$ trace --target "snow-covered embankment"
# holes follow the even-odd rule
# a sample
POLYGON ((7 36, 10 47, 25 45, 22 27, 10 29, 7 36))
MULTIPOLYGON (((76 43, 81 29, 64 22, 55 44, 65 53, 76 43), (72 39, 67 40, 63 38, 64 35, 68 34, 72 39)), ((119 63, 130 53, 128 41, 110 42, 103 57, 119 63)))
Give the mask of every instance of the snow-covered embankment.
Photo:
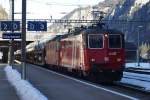
POLYGON ((6 66, 4 70, 5 70, 7 78, 8 78, 8 80, 12 86, 14 86, 17 92, 17 93, 21 100, 48 100, 47 97, 46 97, 39 91, 31 85, 28 81, 21 79, 21 74, 16 70, 11 68, 13 67, 10 66, 6 66))

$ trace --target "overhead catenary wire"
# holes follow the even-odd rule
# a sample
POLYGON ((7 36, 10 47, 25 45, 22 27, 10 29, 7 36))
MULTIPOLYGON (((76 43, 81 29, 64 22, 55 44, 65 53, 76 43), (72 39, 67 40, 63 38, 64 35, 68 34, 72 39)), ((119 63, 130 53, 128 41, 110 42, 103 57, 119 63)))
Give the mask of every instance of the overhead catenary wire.
MULTIPOLYGON (((80 6, 78 5, 83 6, 90 6, 90 4, 78 4, 80 3, 76 4, 70 3, 66 3, 52 2, 45 2, 38 0, 31 0, 29 1, 33 1, 33 2, 42 4, 47 5, 53 5, 66 6, 80 6)), ((136 1, 131 0, 127 0, 129 1, 125 1, 128 3, 124 4, 123 1, 118 2, 117 4, 113 3, 105 4, 107 3, 101 2, 103 5, 104 6, 108 7, 112 7, 114 5, 118 5, 116 6, 123 4, 123 6, 128 6, 132 4, 132 3, 136 1)), ((141 4, 142 2, 142 0, 141 0, 141 4)), ((98 6, 98 3, 97 4, 98 6)))
POLYGON ((78 8, 79 5, 82 6, 90 6, 90 4, 88 5, 89 4, 77 4, 69 3, 65 3, 51 2, 45 2, 37 0, 31 0, 29 1, 33 1, 33 2, 42 4, 47 5, 51 5, 64 6, 77 6, 78 8))
MULTIPOLYGON (((84 20, 70 19, 27 19, 27 21, 47 21, 47 23, 94 23, 100 21, 98 20, 90 20, 86 19, 88 20, 84 20)), ((105 19, 101 21, 106 22, 113 22, 118 23, 118 22, 122 23, 127 22, 140 22, 149 23, 150 21, 150 20, 146 20, 148 19, 144 20, 139 20, 141 19, 135 20, 123 20, 119 19, 121 20, 117 19, 108 20, 106 19, 105 21, 105 19)), ((5 19, 4 19, 0 19, 0 21, 10 21, 5 19)), ((15 21, 21 21, 21 19, 15 19, 15 21)))

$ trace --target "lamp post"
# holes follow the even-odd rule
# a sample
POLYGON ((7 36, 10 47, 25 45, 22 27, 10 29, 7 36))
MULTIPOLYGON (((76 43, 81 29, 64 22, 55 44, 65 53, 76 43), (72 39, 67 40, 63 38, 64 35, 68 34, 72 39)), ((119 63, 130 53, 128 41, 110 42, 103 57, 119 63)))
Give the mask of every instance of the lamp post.
POLYGON ((139 68, 140 64, 140 52, 139 48, 140 44, 140 28, 144 27, 142 26, 138 26, 138 36, 137 40, 138 38, 137 43, 137 65, 139 68))
MULTIPOLYGON (((10 46, 9 44, 9 50, 8 63, 11 67, 12 66, 14 62, 14 49, 13 44, 14 46, 14 40, 13 39, 9 41, 10 46)), ((11 11, 10 9, 10 14, 11 16, 10 17, 13 22, 14 20, 14 0, 9 0, 10 6, 11 11)), ((12 34, 14 32, 12 29, 12 34)))
POLYGON ((26 8, 27 4, 26 0, 22 0, 22 38, 21 47, 22 53, 21 58, 22 72, 22 79, 26 79, 26 8))

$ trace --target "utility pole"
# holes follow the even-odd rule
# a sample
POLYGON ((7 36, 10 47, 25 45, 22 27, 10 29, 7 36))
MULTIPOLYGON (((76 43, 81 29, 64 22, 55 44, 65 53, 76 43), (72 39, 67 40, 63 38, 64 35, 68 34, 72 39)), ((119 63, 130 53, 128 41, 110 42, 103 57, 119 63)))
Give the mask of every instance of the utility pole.
POLYGON ((138 26, 138 33, 137 46, 137 65, 139 68, 140 64, 140 52, 139 48, 140 44, 140 28, 144 27, 142 26, 138 26))
POLYGON ((25 79, 26 79, 26 0, 22 0, 22 40, 21 45, 22 53, 21 58, 22 72, 22 78, 25 79))
MULTIPOLYGON (((14 63, 14 50, 13 46, 14 40, 13 39, 9 41, 9 53, 8 57, 9 55, 8 59, 8 63, 11 67, 14 63)), ((10 1, 10 7, 11 11, 10 9, 11 13, 9 14, 12 16, 10 16, 12 21, 14 21, 14 0, 10 0, 9 3, 10 1)), ((13 34, 13 29, 12 32, 13 34)))

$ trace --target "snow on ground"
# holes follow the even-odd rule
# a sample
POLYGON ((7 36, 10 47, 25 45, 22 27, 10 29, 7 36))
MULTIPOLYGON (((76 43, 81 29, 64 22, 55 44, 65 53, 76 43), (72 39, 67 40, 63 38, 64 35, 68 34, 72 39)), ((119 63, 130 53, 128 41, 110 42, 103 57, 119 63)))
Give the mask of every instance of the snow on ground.
MULTIPOLYGON (((128 72, 124 72, 123 77, 121 81, 123 83, 124 83, 137 86, 142 87, 146 90, 149 90, 150 92, 150 75, 146 74, 141 74, 128 72)), ((126 68, 136 68, 134 70, 138 71, 137 70, 144 72, 142 71, 146 72, 150 72, 150 63, 140 63, 140 65, 139 67, 137 63, 126 63, 126 68)))
POLYGON ((150 75, 141 74, 126 72, 125 71, 123 77, 125 78, 122 78, 121 82, 124 83, 137 86, 142 87, 146 90, 150 91, 150 75))
POLYGON ((5 70, 6 74, 7 77, 9 82, 10 82, 10 84, 14 86, 16 90, 18 95, 21 99, 22 100, 48 100, 47 97, 46 97, 39 91, 31 85, 28 81, 21 79, 21 74, 16 70, 11 68, 13 67, 10 66, 6 66, 4 70, 5 70))
POLYGON ((150 63, 140 63, 140 65, 139 67, 137 63, 127 63, 125 64, 126 68, 135 68, 146 69, 150 69, 150 63))
POLYGON ((124 77, 128 77, 138 79, 136 80, 140 79, 138 80, 149 81, 150 83, 150 75, 146 74, 141 74, 128 72, 125 72, 123 73, 124 77))

